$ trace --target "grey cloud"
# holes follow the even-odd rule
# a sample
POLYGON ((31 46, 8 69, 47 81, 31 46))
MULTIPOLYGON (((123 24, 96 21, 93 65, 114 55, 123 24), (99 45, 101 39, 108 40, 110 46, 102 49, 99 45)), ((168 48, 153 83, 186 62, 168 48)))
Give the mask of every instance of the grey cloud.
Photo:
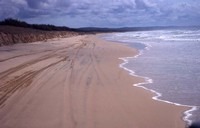
POLYGON ((45 1, 47 0, 39 0, 41 1, 33 0, 27 0, 28 6, 31 8, 37 9, 40 8, 40 4, 45 1))
POLYGON ((137 8, 142 9, 147 9, 148 7, 146 3, 144 1, 140 0, 135 0, 135 1, 137 8))
POLYGON ((190 0, 176 0, 178 1, 170 0, 167 1, 163 0, 0 0, 0 19, 8 17, 13 17, 22 19, 27 20, 31 19, 39 22, 44 21, 48 22, 49 21, 53 21, 52 17, 54 18, 59 17, 64 19, 68 19, 67 23, 72 24, 75 22, 85 23, 85 25, 94 25, 102 26, 107 24, 109 26, 111 25, 116 26, 131 25, 135 24, 140 25, 140 24, 147 25, 151 23, 152 25, 160 23, 166 24, 169 22, 174 22, 180 20, 185 20, 187 17, 191 19, 198 19, 200 12, 200 1, 195 1, 191 2, 190 0))
POLYGON ((22 8, 22 10, 21 8, 19 12, 16 16, 19 18, 23 18, 21 19, 28 18, 32 18, 36 17, 41 16, 49 15, 49 11, 45 10, 40 10, 26 9, 22 8))
POLYGON ((1 19, 9 17, 14 17, 16 14, 17 16, 17 14, 19 11, 19 6, 12 6, 12 4, 13 2, 9 0, 8 1, 2 0, 0 2, 0 17, 1 19))
MULTIPOLYGON (((146 9, 150 8, 146 1, 140 0, 114 0, 110 1, 104 0, 95 0, 97 1, 84 0, 80 1, 80 0, 34 0, 14 0, 19 2, 14 2, 11 0, 7 1, 5 0, 1 0, 5 3, 10 3, 9 5, 14 11, 14 8, 19 10, 19 14, 22 19, 24 13, 24 18, 37 16, 41 16, 47 13, 48 11, 49 15, 55 14, 59 10, 64 12, 61 14, 67 14, 71 16, 77 16, 81 14, 86 14, 90 15, 111 13, 111 14, 115 15, 115 13, 125 13, 133 11, 137 9, 146 9), (27 5, 24 4, 23 6, 18 3, 27 3, 27 5), (27 11, 28 12, 23 12, 23 11, 27 11), (30 16, 27 15, 30 13, 30 16)), ((9 9, 5 8, 3 9, 6 11, 9 9)), ((1 5, 4 6, 6 5, 1 5)))

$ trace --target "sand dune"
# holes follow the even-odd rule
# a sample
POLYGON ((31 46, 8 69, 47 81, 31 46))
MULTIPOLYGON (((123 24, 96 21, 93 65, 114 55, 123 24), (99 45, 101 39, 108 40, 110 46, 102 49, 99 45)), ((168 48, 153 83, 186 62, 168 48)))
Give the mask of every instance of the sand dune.
POLYGON ((119 68, 119 64, 123 62, 117 58, 136 55, 137 51, 120 44, 103 41, 93 36, 85 36, 57 39, 46 42, 40 42, 28 44, 20 44, 12 46, 2 47, 0 49, 0 128, 182 128, 186 125, 181 119, 181 114, 186 108, 176 106, 152 100, 151 98, 153 94, 142 89, 131 86, 135 83, 143 81, 141 78, 132 77, 124 70, 119 68))

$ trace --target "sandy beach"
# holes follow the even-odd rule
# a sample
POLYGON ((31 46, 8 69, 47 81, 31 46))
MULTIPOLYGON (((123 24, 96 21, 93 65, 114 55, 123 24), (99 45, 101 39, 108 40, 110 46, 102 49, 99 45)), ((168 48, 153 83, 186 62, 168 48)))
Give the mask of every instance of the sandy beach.
POLYGON ((136 50, 124 45, 102 40, 93 35, 86 35, 67 38, 58 38, 42 42, 38 42, 27 44, 19 44, 11 46, 0 47, 0 128, 184 128, 186 124, 181 118, 183 116, 182 112, 188 108, 173 105, 152 100, 153 94, 141 88, 135 87, 132 85, 143 81, 143 79, 131 76, 123 69, 118 67, 123 61, 118 58, 122 57, 133 56, 137 54, 136 50))

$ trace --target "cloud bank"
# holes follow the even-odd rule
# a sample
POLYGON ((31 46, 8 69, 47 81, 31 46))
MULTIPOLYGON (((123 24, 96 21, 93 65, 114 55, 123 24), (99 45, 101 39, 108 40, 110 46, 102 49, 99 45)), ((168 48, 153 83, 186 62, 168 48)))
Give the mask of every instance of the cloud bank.
POLYGON ((33 23, 46 23, 58 25, 64 25, 72 27, 84 27, 88 26, 107 27, 137 26, 146 26, 169 25, 200 25, 200 1, 198 0, 160 0, 0 0, 0 19, 11 17, 16 18, 27 21, 33 23))

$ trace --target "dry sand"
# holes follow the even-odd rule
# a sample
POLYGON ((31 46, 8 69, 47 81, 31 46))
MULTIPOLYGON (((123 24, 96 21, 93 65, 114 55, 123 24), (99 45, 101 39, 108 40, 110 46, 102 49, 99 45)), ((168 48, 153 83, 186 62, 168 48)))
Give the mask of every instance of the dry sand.
POLYGON ((184 128, 185 124, 181 119, 182 113, 186 108, 159 102, 151 99, 153 94, 140 88, 134 87, 132 85, 139 82, 144 81, 140 78, 132 77, 124 70, 119 68, 119 64, 123 62, 117 58, 136 55, 137 51, 126 46, 120 44, 103 41, 93 36, 78 36, 74 37, 61 39, 55 39, 50 41, 27 44, 21 44, 10 46, 0 48, 0 128, 184 128))

